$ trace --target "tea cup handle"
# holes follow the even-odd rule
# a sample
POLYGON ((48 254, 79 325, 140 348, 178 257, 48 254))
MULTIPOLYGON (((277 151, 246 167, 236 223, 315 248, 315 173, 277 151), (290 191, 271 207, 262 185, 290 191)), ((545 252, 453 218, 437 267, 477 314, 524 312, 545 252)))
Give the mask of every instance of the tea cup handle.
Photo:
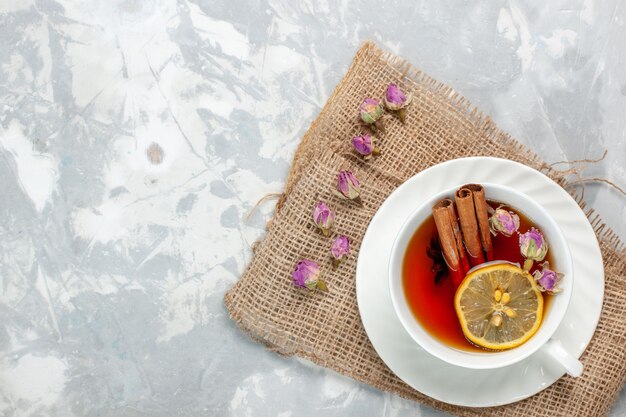
POLYGON ((541 350, 548 354, 566 370, 567 374, 573 377, 578 377, 582 375, 583 369, 583 363, 569 353, 566 350, 561 342, 555 339, 550 339, 547 343, 542 346, 541 350))

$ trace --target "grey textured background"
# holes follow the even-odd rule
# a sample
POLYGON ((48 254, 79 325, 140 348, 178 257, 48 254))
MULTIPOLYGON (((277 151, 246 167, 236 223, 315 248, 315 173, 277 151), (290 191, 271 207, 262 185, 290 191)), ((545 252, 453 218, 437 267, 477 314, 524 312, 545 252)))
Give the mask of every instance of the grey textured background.
MULTIPOLYGON (((0 325, 0 416, 8 417, 53 416, 284 416, 441 416, 436 411, 375 390, 304 361, 279 357, 247 339, 228 318, 221 299, 250 261, 250 244, 261 237, 273 204, 264 204, 247 224, 242 218, 263 194, 281 190, 296 144, 340 79, 361 42, 371 38, 463 93, 511 134, 550 161, 596 158, 607 148, 607 159, 590 166, 583 175, 605 177, 625 186, 626 132, 626 5, 620 1, 509 1, 477 2, 227 0, 205 1, 145 0, 108 1, 0 0, 0 325)), ((626 237, 624 198, 606 186, 588 185, 585 190, 588 201, 621 236, 626 237)), ((611 417, 626 416, 626 395, 623 391, 611 417)))

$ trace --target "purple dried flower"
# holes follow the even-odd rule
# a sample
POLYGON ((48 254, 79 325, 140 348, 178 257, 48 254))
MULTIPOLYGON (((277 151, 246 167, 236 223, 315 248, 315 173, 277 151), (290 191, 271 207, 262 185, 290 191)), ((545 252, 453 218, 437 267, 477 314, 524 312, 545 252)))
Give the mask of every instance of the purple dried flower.
POLYGON ((339 171, 338 178, 337 189, 342 196, 348 199, 353 200, 360 202, 360 183, 351 171, 345 170, 339 171))
POLYGON ((549 293, 554 294, 563 291, 558 286, 563 277, 563 274, 558 273, 550 269, 549 268, 549 263, 546 261, 540 265, 542 270, 537 270, 533 273, 533 277, 534 277, 541 290, 549 293))
POLYGON ((402 122, 404 123, 406 118, 406 108, 410 103, 413 97, 409 94, 405 94, 395 83, 389 84, 385 93, 384 100, 385 107, 391 111, 396 112, 402 122))
POLYGON ((328 236, 329 232, 332 227, 334 223, 334 214, 331 210, 325 203, 320 201, 315 205, 313 212, 313 219, 316 226, 323 232, 324 236, 328 236))
POLYGON ((522 255, 529 260, 535 261, 539 261, 543 260, 547 253, 548 249, 548 244, 541 232, 533 227, 524 234, 520 234, 519 239, 520 251, 522 255))
POLYGON ((359 114, 362 121, 367 124, 374 124, 383 114, 383 109, 378 100, 370 98, 365 98, 359 108, 359 114))
POLYGON ((508 211, 502 208, 497 208, 493 214, 490 219, 490 227, 491 231, 495 236, 498 231, 505 236, 510 236, 515 233, 518 229, 520 225, 520 219, 518 215, 511 211, 508 211))
POLYGON ((350 253, 350 242, 347 236, 343 235, 339 235, 335 240, 332 245, 331 249, 331 253, 333 257, 333 264, 336 268, 350 253))
POLYGON ((377 138, 373 136, 368 134, 364 134, 363 136, 356 136, 352 138, 352 143, 356 151, 363 156, 366 160, 371 158, 371 156, 379 154, 379 150, 377 146, 376 147, 377 138))
POLYGON ((297 263, 293 272, 292 273, 293 284, 297 287, 307 289, 311 291, 318 289, 324 291, 328 291, 325 282, 320 279, 320 269, 318 264, 314 261, 307 259, 302 259, 297 263))
POLYGON ((404 107, 409 104, 411 100, 411 96, 407 96, 395 83, 390 83, 387 88, 384 99, 385 106, 391 110, 395 111, 400 109, 404 107))

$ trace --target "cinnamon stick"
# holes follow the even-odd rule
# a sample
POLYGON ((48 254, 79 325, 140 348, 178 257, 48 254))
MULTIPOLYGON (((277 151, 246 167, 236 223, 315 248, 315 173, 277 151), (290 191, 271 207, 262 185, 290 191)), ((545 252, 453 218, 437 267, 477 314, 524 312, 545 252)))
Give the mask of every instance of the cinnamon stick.
POLYGON ((469 263, 473 266, 486 262, 483 252, 473 196, 470 189, 462 187, 455 194, 455 199, 463 237, 465 243, 465 247, 469 256, 469 263))
POLYGON ((460 255, 454 228, 456 223, 456 217, 453 218, 452 213, 454 209, 452 200, 448 199, 444 199, 435 204, 432 208, 432 211, 439 237, 444 258, 455 286, 459 286, 463 279, 466 271, 464 270, 460 255))
POLYGON ((486 256, 486 261, 493 260, 493 253, 492 240, 489 225, 488 207, 483 186, 479 184, 468 184, 461 187, 471 190, 474 202, 476 216, 480 233, 481 244, 486 256))
POLYGON ((461 266, 464 276, 471 267, 467 255, 463 242, 463 237, 459 225, 459 219, 454 205, 451 200, 447 200, 453 204, 448 204, 447 207, 448 208, 452 226, 456 241, 457 249, 459 256, 461 266))

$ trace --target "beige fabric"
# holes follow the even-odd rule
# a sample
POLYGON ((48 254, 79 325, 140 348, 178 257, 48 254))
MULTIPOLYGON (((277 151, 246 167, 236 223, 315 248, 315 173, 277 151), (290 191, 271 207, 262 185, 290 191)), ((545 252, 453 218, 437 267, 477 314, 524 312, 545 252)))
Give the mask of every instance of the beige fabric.
POLYGON ((432 79, 398 58, 384 52, 367 42, 358 52, 350 68, 299 145, 284 191, 264 239, 255 246, 254 257, 242 277, 226 295, 225 302, 230 315, 247 334, 281 354, 299 356, 373 386, 461 416, 548 417, 593 417, 607 414, 626 378, 626 251, 616 235, 591 211, 586 211, 600 241, 606 274, 606 293, 600 323, 592 341, 583 356, 585 371, 581 378, 564 377, 543 392, 521 402, 496 408, 474 409, 451 406, 434 400, 417 392, 398 379, 378 357, 368 339, 361 323, 355 296, 355 256, 333 271, 329 257, 330 240, 315 232, 311 219, 312 206, 320 199, 327 201, 336 213, 336 229, 353 239, 353 252, 358 254, 361 240, 370 220, 382 202, 400 183, 421 170, 446 160, 473 155, 486 155, 506 158, 521 162, 542 171, 563 186, 567 184, 563 174, 551 169, 534 154, 511 138, 454 91, 432 79), (387 131, 381 138, 382 156, 365 163, 352 152, 349 138, 359 131, 355 110, 365 96, 382 98, 384 89, 389 82, 397 82, 414 95, 405 126, 392 116, 387 119, 387 131), (296 262, 304 256, 317 260, 330 289, 329 293, 304 294, 292 286, 290 274, 296 262), (344 202, 333 195, 337 170, 351 168, 362 182, 363 207, 344 202))

